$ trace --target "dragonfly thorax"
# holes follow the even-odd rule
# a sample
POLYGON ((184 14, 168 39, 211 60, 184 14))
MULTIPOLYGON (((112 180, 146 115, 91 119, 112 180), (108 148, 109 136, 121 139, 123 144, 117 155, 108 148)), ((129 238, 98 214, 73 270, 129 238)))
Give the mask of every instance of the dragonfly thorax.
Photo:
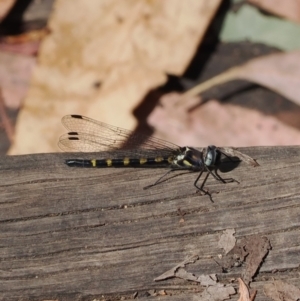
POLYGON ((175 169, 183 169, 198 170, 202 170, 204 161, 203 160, 203 153, 191 147, 182 147, 177 154, 174 159, 171 167, 175 169))
POLYGON ((188 169, 196 171, 199 170, 203 170, 204 165, 208 167, 214 166, 217 162, 219 158, 219 154, 216 146, 209 146, 202 151, 200 151, 191 147, 182 147, 177 154, 174 159, 171 167, 174 169, 188 169))

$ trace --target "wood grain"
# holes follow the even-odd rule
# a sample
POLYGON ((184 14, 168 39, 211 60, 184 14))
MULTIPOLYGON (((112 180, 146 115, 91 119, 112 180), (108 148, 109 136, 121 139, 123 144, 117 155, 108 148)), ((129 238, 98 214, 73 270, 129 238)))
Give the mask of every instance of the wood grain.
POLYGON ((234 227, 237 239, 256 234, 268 237, 272 247, 251 286, 259 290, 255 300, 269 300, 263 293, 263 284, 280 279, 300 287, 299 272, 300 244, 300 196, 299 189, 300 167, 300 146, 286 147, 268 147, 240 148, 239 150, 257 159, 260 166, 254 168, 243 163, 226 173, 219 173, 224 177, 233 177, 241 183, 222 184, 210 177, 205 186, 219 194, 213 194, 213 204, 207 196, 196 193, 193 184, 197 174, 191 173, 177 176, 148 190, 143 190, 144 186, 154 183, 166 170, 160 169, 118 168, 94 169, 71 168, 64 165, 64 160, 68 158, 92 158, 96 155, 82 154, 45 154, 5 157, 0 157, 0 246, 1 300, 40 300, 44 299, 73 300, 91 300, 95 298, 117 300, 123 297, 130 299, 136 291, 140 300, 148 300, 150 290, 164 290, 168 294, 155 299, 172 300, 197 299, 204 288, 200 285, 186 280, 174 278, 158 282, 154 279, 196 253, 200 259, 186 268, 196 274, 217 274, 220 282, 237 287, 237 283, 231 283, 232 278, 240 277, 243 267, 237 267, 225 274, 214 259, 223 252, 218 246, 219 239, 224 230, 234 227))

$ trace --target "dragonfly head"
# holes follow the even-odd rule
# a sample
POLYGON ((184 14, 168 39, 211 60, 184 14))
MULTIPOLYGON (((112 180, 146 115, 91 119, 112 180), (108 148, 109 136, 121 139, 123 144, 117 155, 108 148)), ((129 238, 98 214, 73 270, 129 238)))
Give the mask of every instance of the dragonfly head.
POLYGON ((212 145, 209 145, 204 151, 204 164, 208 167, 214 166, 218 161, 220 156, 220 152, 218 150, 216 146, 212 145))

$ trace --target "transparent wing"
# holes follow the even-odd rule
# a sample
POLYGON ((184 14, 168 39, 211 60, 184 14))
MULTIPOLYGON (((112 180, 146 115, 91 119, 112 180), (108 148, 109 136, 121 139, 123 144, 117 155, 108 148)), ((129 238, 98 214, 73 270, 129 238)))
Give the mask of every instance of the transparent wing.
POLYGON ((96 152, 104 151, 106 152, 120 150, 131 150, 127 153, 132 155, 134 149, 136 154, 152 156, 163 155, 168 155, 175 152, 180 148, 176 145, 160 139, 139 134, 135 134, 128 130, 120 128, 101 122, 79 115, 67 115, 62 118, 62 122, 64 125, 70 132, 60 137, 58 145, 64 151, 69 151, 96 152))
POLYGON ((109 150, 113 150, 113 147, 110 148, 106 145, 96 141, 95 137, 92 136, 88 134, 76 132, 71 132, 61 136, 58 144, 60 148, 64 151, 71 151, 92 152, 97 152, 109 150))
POLYGON ((245 162, 245 163, 254 167, 259 166, 259 163, 255 160, 257 159, 252 158, 249 156, 241 152, 234 148, 230 147, 218 147, 218 148, 222 153, 227 155, 231 157, 238 157, 240 160, 245 162))

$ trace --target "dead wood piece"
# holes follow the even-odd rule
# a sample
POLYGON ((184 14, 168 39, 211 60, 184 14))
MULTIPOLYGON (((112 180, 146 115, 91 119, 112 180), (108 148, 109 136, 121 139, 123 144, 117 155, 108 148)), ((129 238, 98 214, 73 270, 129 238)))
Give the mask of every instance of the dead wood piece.
MULTIPOLYGON (((213 259, 221 252, 218 243, 221 234, 228 229, 235 229, 236 240, 256 234, 260 237, 267 237, 272 247, 262 263, 251 284, 257 291, 256 300, 264 300, 263 287, 266 282, 283 280, 299 288, 300 280, 296 272, 299 267, 300 233, 300 198, 299 194, 300 146, 285 147, 259 147, 238 149, 243 153, 257 159, 260 165, 254 168, 244 162, 225 173, 219 174, 237 179, 241 184, 232 183, 224 184, 210 177, 205 185, 208 189, 220 191, 215 196, 212 204, 207 196, 197 194, 193 188, 194 174, 188 174, 177 176, 147 190, 143 190, 144 186, 155 181, 164 171, 160 169, 109 168, 101 169, 83 169, 69 168, 63 163, 71 154, 42 154, 6 157, 0 157, 0 261, 1 281, 0 294, 3 300, 49 300, 54 299, 73 300, 111 298, 128 298, 136 293, 147 301, 145 293, 151 290, 165 292, 164 300, 186 300, 193 295, 198 296, 210 288, 176 277, 155 282, 154 278, 178 265, 184 258, 189 258, 194 254, 198 254, 198 260, 184 268, 189 275, 206 275, 217 274, 220 285, 226 285, 242 275, 245 265, 233 267, 224 273, 213 259), (178 208, 184 212, 184 223, 178 213, 178 208)), ((72 153, 72 157, 92 158, 96 155, 72 153)), ((250 254, 251 250, 245 248, 245 252, 250 254)))

